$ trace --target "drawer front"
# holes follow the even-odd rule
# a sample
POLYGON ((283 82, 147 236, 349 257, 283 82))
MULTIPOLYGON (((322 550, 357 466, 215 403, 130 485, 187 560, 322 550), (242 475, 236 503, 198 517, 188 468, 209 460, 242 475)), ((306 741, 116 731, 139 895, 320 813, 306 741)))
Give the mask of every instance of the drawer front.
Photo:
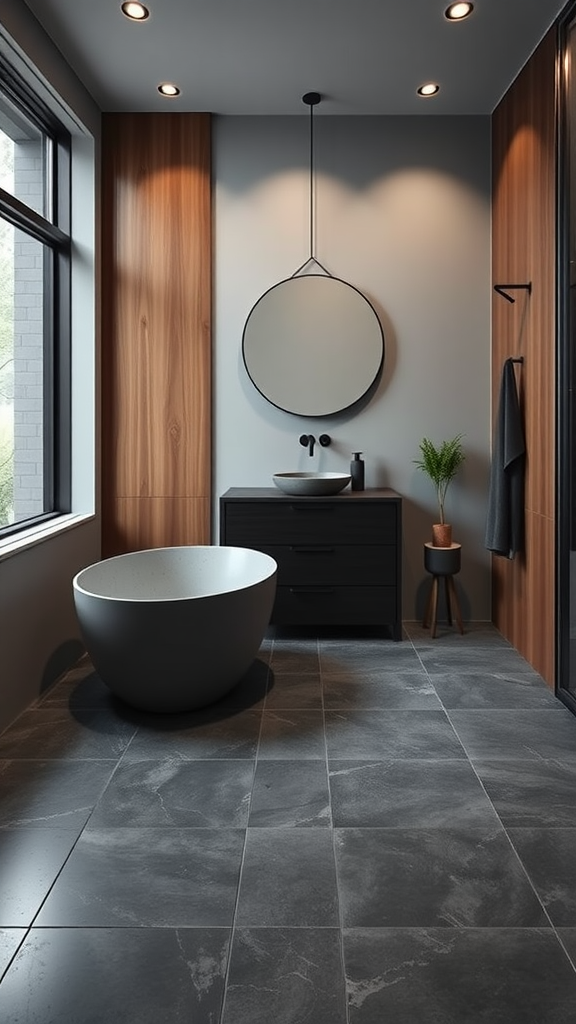
POLYGON ((226 502, 224 513, 224 543, 230 545, 261 547, 268 544, 320 543, 395 544, 397 537, 397 502, 371 502, 362 503, 314 500, 300 501, 296 500, 278 503, 226 502))
POLYGON ((384 585, 394 586, 396 582, 396 547, 380 545, 334 545, 319 543, 320 544, 261 545, 262 550, 271 555, 278 563, 278 585, 317 584, 384 585))
POLYGON ((283 625, 397 625, 397 593, 395 587, 329 587, 300 587, 278 586, 271 619, 272 624, 283 625))

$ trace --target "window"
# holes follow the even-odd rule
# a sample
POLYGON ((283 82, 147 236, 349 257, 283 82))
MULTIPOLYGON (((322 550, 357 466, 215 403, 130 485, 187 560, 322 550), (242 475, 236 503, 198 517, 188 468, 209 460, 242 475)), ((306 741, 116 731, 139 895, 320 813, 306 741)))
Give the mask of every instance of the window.
POLYGON ((7 64, 0 59, 0 537, 70 510, 70 135, 7 64))

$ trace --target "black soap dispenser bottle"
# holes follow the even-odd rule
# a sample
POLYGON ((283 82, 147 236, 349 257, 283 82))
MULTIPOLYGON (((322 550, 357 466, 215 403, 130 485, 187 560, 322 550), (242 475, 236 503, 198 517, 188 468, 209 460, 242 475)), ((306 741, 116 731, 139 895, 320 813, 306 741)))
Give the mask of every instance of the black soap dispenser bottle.
POLYGON ((351 490, 364 491, 365 471, 365 466, 364 462, 361 458, 362 452, 355 452, 350 464, 351 486, 351 490))

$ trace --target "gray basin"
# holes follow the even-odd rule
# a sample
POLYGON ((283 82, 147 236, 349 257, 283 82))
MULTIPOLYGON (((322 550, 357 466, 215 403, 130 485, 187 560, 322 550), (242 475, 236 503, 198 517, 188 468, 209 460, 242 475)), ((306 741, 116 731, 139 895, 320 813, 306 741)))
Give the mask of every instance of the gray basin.
POLYGON ((334 495, 343 490, 350 482, 351 476, 339 473, 297 472, 275 474, 273 478, 274 482, 281 490, 290 495, 311 496, 334 495))

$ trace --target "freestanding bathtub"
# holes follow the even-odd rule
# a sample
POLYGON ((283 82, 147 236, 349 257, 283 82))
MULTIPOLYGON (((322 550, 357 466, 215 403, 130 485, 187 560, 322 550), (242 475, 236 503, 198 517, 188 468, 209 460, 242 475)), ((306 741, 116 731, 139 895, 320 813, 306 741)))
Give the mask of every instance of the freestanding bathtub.
POLYGON ((220 546, 182 546, 143 550, 112 557, 84 568, 73 579, 74 605, 86 649, 98 674, 114 694, 136 708, 156 712, 181 712, 196 709, 216 701, 233 688, 254 661, 269 622, 276 589, 277 562, 267 554, 247 548, 220 546))

